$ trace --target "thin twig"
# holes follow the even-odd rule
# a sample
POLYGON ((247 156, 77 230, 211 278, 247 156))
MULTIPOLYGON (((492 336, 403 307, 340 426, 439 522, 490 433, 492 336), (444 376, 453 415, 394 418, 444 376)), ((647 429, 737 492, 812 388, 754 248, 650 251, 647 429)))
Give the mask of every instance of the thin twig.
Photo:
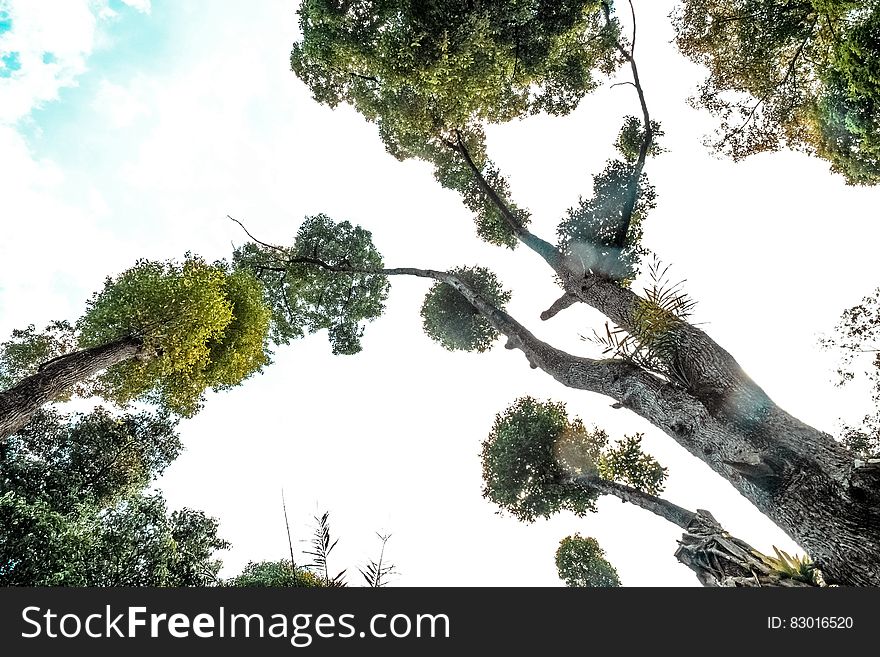
POLYGON ((293 551, 291 534, 286 507, 284 492, 282 487, 281 493, 283 510, 287 534, 289 546, 290 555, 291 567, 295 574, 296 567, 294 556, 294 551, 293 551))
POLYGON ((280 247, 263 242, 254 237, 248 230, 241 221, 234 218, 227 214, 227 218, 238 224, 251 239, 257 243, 268 248, 276 250, 285 254, 285 250, 280 247))

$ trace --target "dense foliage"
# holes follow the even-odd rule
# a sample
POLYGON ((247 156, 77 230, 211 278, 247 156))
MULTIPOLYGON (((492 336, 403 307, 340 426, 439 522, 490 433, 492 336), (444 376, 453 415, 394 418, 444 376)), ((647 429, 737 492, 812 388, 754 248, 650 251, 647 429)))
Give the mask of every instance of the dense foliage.
POLYGON ((611 73, 621 61, 616 46, 619 30, 616 21, 606 19, 597 0, 568 0, 561 2, 533 0, 499 3, 475 3, 458 0, 338 2, 327 0, 307 0, 299 9, 302 40, 292 46, 291 63, 294 72, 308 85, 318 101, 333 107, 342 102, 351 104, 369 120, 378 123, 380 136, 391 154, 400 159, 415 157, 434 163, 438 182, 463 194, 466 205, 475 212, 479 236, 492 243, 513 247, 516 240, 495 206, 486 199, 470 167, 475 166, 525 225, 528 215, 509 201, 505 179, 486 154, 484 126, 540 112, 561 115, 572 111, 584 95, 596 86, 595 72, 611 73))
POLYGON ((600 429, 588 430, 579 418, 569 419, 564 404, 524 397, 519 399, 496 418, 490 434, 482 445, 483 496, 520 520, 530 521, 566 510, 582 516, 595 510, 595 502, 599 493, 572 478, 585 475, 618 481, 652 494, 660 493, 667 471, 640 449, 640 436, 630 437, 609 448, 608 434, 600 429))
POLYGON ((94 347, 127 336, 136 336, 143 340, 147 356, 126 361, 110 368, 100 377, 99 392, 105 398, 121 405, 137 399, 150 401, 169 411, 190 417, 199 409, 204 391, 208 388, 218 390, 235 386, 268 363, 267 337, 271 313, 264 303, 262 286, 249 272, 240 269, 231 271, 224 263, 209 264, 195 256, 188 256, 183 263, 142 261, 113 279, 108 277, 103 290, 93 296, 86 313, 77 323, 80 347, 94 347))
MULTIPOLYGON (((450 351, 458 350, 484 352, 490 348, 499 335, 486 318, 463 296, 447 283, 436 282, 427 293, 421 309, 424 330, 427 335, 450 351)), ((511 298, 510 292, 504 290, 494 273, 484 267, 460 267, 449 271, 461 281, 495 307, 502 308, 511 298)))
POLYGON ((268 305, 272 313, 271 337, 276 344, 285 344, 306 334, 326 329, 334 354, 354 354, 360 351, 365 324, 382 314, 389 287, 387 277, 376 271, 384 267, 381 256, 374 246, 370 232, 347 221, 335 222, 324 214, 306 218, 300 226, 292 247, 283 248, 250 242, 235 250, 233 261, 241 269, 251 271, 263 284, 268 305))
POLYGON ((709 75, 694 101, 721 117, 721 125, 715 147, 737 158, 786 146, 802 149, 831 161, 833 171, 843 174, 850 184, 877 184, 880 180, 880 39, 880 1, 871 0, 687 0, 674 17, 678 46, 685 55, 709 68, 709 75))
POLYGON ((278 561, 249 562, 244 568, 240 574, 224 582, 225 586, 242 587, 324 587, 323 581, 307 568, 295 567, 287 559, 278 561))
POLYGON ((560 578, 570 587, 619 587, 621 583, 617 572, 613 565, 606 560, 604 552, 595 539, 576 534, 562 539, 556 553, 555 558, 558 573, 560 578))
POLYGON ((0 454, 0 585, 139 586, 198 586, 213 582, 221 564, 212 555, 229 545, 217 535, 217 522, 200 511, 185 509, 169 512, 160 493, 148 490, 148 485, 177 456, 181 443, 168 416, 145 413, 115 417, 101 408, 87 415, 67 416, 43 411, 26 428, 1 445, 0 454))

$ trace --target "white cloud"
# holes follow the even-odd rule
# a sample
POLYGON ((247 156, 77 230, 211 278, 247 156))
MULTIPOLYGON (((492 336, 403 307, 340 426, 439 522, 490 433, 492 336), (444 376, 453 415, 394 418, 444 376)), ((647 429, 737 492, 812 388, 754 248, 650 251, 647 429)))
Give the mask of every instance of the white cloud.
POLYGON ((124 4, 134 9, 139 12, 147 14, 151 12, 151 0, 122 0, 123 4, 124 4))
POLYGON ((7 10, 12 22, 11 29, 0 36, 0 52, 17 53, 21 68, 8 78, 0 78, 0 123, 12 123, 28 115, 35 107, 57 98, 60 88, 75 84, 76 77, 86 71, 86 58, 93 48, 96 29, 96 17, 93 11, 95 5, 87 0, 10 0, 7 10))
POLYGON ((150 111, 148 104, 143 98, 139 90, 140 85, 136 82, 125 87, 114 84, 106 80, 102 80, 92 104, 93 108, 108 121, 113 128, 123 128, 131 126, 135 121, 141 117, 149 115, 150 111))
MULTIPOLYGON (((14 123, 28 116, 32 110, 57 99, 60 88, 77 85, 77 77, 86 72, 88 56, 98 48, 113 45, 110 38, 100 27, 118 18, 119 13, 110 8, 108 0, 9 0, 3 6, 11 21, 11 29, 0 35, 0 54, 15 53, 20 67, 9 76, 0 78, 0 123, 14 123)), ((138 106, 129 98, 111 97, 114 108, 113 120, 115 125, 126 126, 138 113, 138 106)), ((150 0, 122 0, 125 4, 142 13, 149 14, 151 10, 150 0)))
POLYGON ((0 125, 0 195, 3 205, 3 238, 0 242, 0 335, 7 335, 11 329, 33 323, 41 325, 54 319, 75 319, 81 312, 89 291, 101 280, 103 266, 96 256, 113 237, 98 234, 97 222, 101 215, 101 201, 98 194, 89 192, 83 204, 72 202, 72 184, 65 172, 53 162, 35 159, 21 135, 9 126, 0 125), (59 277, 62 268, 66 273, 59 277))

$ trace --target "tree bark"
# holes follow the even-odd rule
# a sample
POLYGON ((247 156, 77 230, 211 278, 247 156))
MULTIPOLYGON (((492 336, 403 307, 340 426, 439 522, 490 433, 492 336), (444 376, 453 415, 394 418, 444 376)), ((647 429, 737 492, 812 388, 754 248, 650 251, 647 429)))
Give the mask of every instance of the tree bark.
POLYGON ((705 587, 815 587, 821 585, 783 575, 766 564, 749 544, 728 534, 709 512, 699 509, 687 527, 675 555, 678 560, 692 570, 705 587))
MULTIPOLYGON (((651 422, 722 476, 809 554, 832 583, 880 586, 880 477, 875 466, 861 464, 829 435, 805 424, 778 407, 727 352, 703 331, 670 313, 663 318, 662 355, 665 367, 676 374, 677 382, 667 381, 625 361, 597 361, 571 356, 538 340, 513 319, 465 290, 467 286, 439 277, 457 289, 508 338, 508 348, 522 348, 533 368, 540 368, 565 385, 609 396, 651 422)), ((594 308, 632 335, 640 335, 640 311, 646 301, 617 282, 585 270, 582 264, 567 258, 536 236, 516 231, 517 236, 552 268, 566 294, 594 308)), ((571 303, 557 301, 544 316, 551 316, 571 303)), ((503 213, 506 209, 498 195, 489 195, 503 213)))
POLYGON ((613 495, 622 501, 634 504, 686 530, 697 514, 674 504, 660 497, 623 484, 594 475, 585 475, 576 478, 575 482, 587 489, 598 492, 603 495, 613 495))
MULTIPOLYGON (((631 364, 577 358, 542 343, 511 318, 448 279, 438 278, 454 286, 508 338, 508 347, 522 349, 533 368, 540 368, 567 386, 587 390, 611 397, 656 425, 729 482, 812 556, 832 582, 880 586, 880 466, 860 463, 831 436, 797 420, 776 405, 762 389, 746 375, 734 358, 703 331, 668 313, 663 319, 662 358, 665 369, 675 374, 676 382, 667 381, 631 364)), ((483 176, 460 139, 451 145, 464 159, 485 196, 497 207, 517 238, 549 264, 567 295, 595 308, 633 336, 641 335, 640 312, 646 301, 621 284, 593 272, 541 238, 526 230, 483 176)), ((638 160, 643 163, 651 142, 651 125, 634 58, 618 43, 622 57, 630 62, 643 113, 645 133, 638 160)), ((543 314, 546 319, 572 304, 564 296, 543 314)), ((610 22, 610 6, 603 2, 606 20, 610 22)))
POLYGON ((23 379, 7 390, 0 392, 0 441, 4 440, 24 426, 33 415, 44 405, 70 390, 78 383, 111 366, 142 355, 143 347, 141 340, 133 337, 125 337, 103 345, 71 353, 41 365, 37 372, 23 379))
MULTIPOLYGON (((431 275, 457 288, 508 340, 507 347, 521 349, 532 367, 541 369, 566 386, 606 395, 651 422, 722 476, 774 522, 808 553, 830 583, 880 586, 880 507, 876 503, 877 491, 868 485, 877 478, 865 475, 874 464, 858 465, 849 453, 830 436, 804 424, 775 405, 764 392, 745 375, 733 359, 699 330, 684 323, 682 351, 706 368, 699 376, 719 387, 722 394, 706 394, 705 387, 687 388, 666 380, 622 359, 596 360, 574 356, 540 341, 507 313, 491 305, 450 273, 424 271, 420 275, 431 275)), ((630 291, 615 285, 615 289, 633 296, 630 291)), ((622 296, 608 292, 612 300, 622 296)))

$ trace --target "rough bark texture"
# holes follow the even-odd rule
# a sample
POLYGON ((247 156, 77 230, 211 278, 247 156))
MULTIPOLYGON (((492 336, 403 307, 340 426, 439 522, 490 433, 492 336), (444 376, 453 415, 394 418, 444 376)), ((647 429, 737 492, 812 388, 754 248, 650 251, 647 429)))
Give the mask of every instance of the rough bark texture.
POLYGON ((605 495, 613 495, 622 501, 634 504, 686 530, 697 515, 693 512, 678 506, 664 499, 629 486, 593 475, 579 476, 575 481, 587 488, 605 495))
POLYGON ((25 425, 34 413, 44 405, 70 390, 76 384, 113 365, 141 355, 143 346, 138 338, 126 337, 104 345, 75 352, 49 362, 40 367, 36 373, 25 378, 12 387, 0 393, 0 441, 13 434, 25 425))
MULTIPOLYGON (((760 387, 747 376, 733 357, 701 330, 668 313, 661 323, 662 335, 652 336, 659 347, 664 371, 674 374, 675 384, 628 363, 585 359, 566 354, 540 341, 504 313, 491 306, 448 277, 440 277, 458 290, 508 338, 508 347, 522 349, 533 368, 540 368, 565 385, 605 395, 647 419, 716 471, 810 554, 831 582, 856 585, 880 585, 880 465, 858 462, 832 437, 797 420, 776 405, 760 387)), ((484 194, 496 206, 518 240, 540 256, 553 271, 566 293, 541 315, 546 320, 577 301, 590 305, 633 336, 645 336, 640 320, 646 302, 628 288, 564 257, 560 250, 524 228, 501 196, 488 184, 459 137, 458 144, 450 144, 463 157, 484 194)), ((623 243, 636 199, 638 178, 653 138, 649 114, 632 51, 616 43, 624 60, 630 63, 643 115, 644 134, 617 244, 623 243)), ((607 23, 611 21, 609 2, 601 4, 607 23)))
POLYGON ((708 511, 699 509, 688 525, 675 555, 679 561, 693 570, 700 582, 708 587, 814 587, 816 584, 782 575, 770 567, 755 554, 755 550, 745 542, 728 534, 708 511))
MULTIPOLYGON (((851 455, 827 434, 806 425, 779 408, 740 368, 734 359, 703 332, 681 321, 677 322, 673 353, 697 382, 687 387, 673 383, 620 359, 597 360, 573 356, 544 343, 506 313, 487 303, 460 281, 444 272, 439 278, 456 287, 508 340, 507 347, 521 349, 532 367, 540 368, 564 385, 605 395, 651 422, 726 479, 806 551, 831 583, 880 586, 880 509, 876 503, 874 464, 857 465, 851 455)), ((631 291, 609 282, 586 289, 599 289, 592 304, 621 326, 633 321, 630 308, 636 297, 631 291)))
MULTIPOLYGON (((542 343, 512 319, 476 298, 459 285, 458 289, 509 338, 508 347, 523 349, 532 367, 539 367, 565 385, 607 395, 651 422, 716 471, 810 554, 831 582, 856 585, 880 585, 880 466, 859 462, 829 435, 806 425, 779 408, 759 386, 748 377, 733 357, 700 329, 668 313, 662 324, 662 335, 653 337, 662 344, 663 367, 676 375, 674 384, 630 364, 577 358, 542 343)), ((564 258, 556 248, 523 228, 476 168, 470 169, 488 198, 497 206, 519 240, 547 262, 566 291, 541 317, 546 320, 572 304, 573 299, 588 304, 634 336, 645 333, 639 321, 646 302, 628 288, 584 268, 583 264, 564 258)), ((648 136, 651 124, 645 112, 645 129, 648 136)), ((635 79, 643 109, 645 99, 635 79)), ((643 150, 650 141, 650 135, 642 143, 643 150)))

